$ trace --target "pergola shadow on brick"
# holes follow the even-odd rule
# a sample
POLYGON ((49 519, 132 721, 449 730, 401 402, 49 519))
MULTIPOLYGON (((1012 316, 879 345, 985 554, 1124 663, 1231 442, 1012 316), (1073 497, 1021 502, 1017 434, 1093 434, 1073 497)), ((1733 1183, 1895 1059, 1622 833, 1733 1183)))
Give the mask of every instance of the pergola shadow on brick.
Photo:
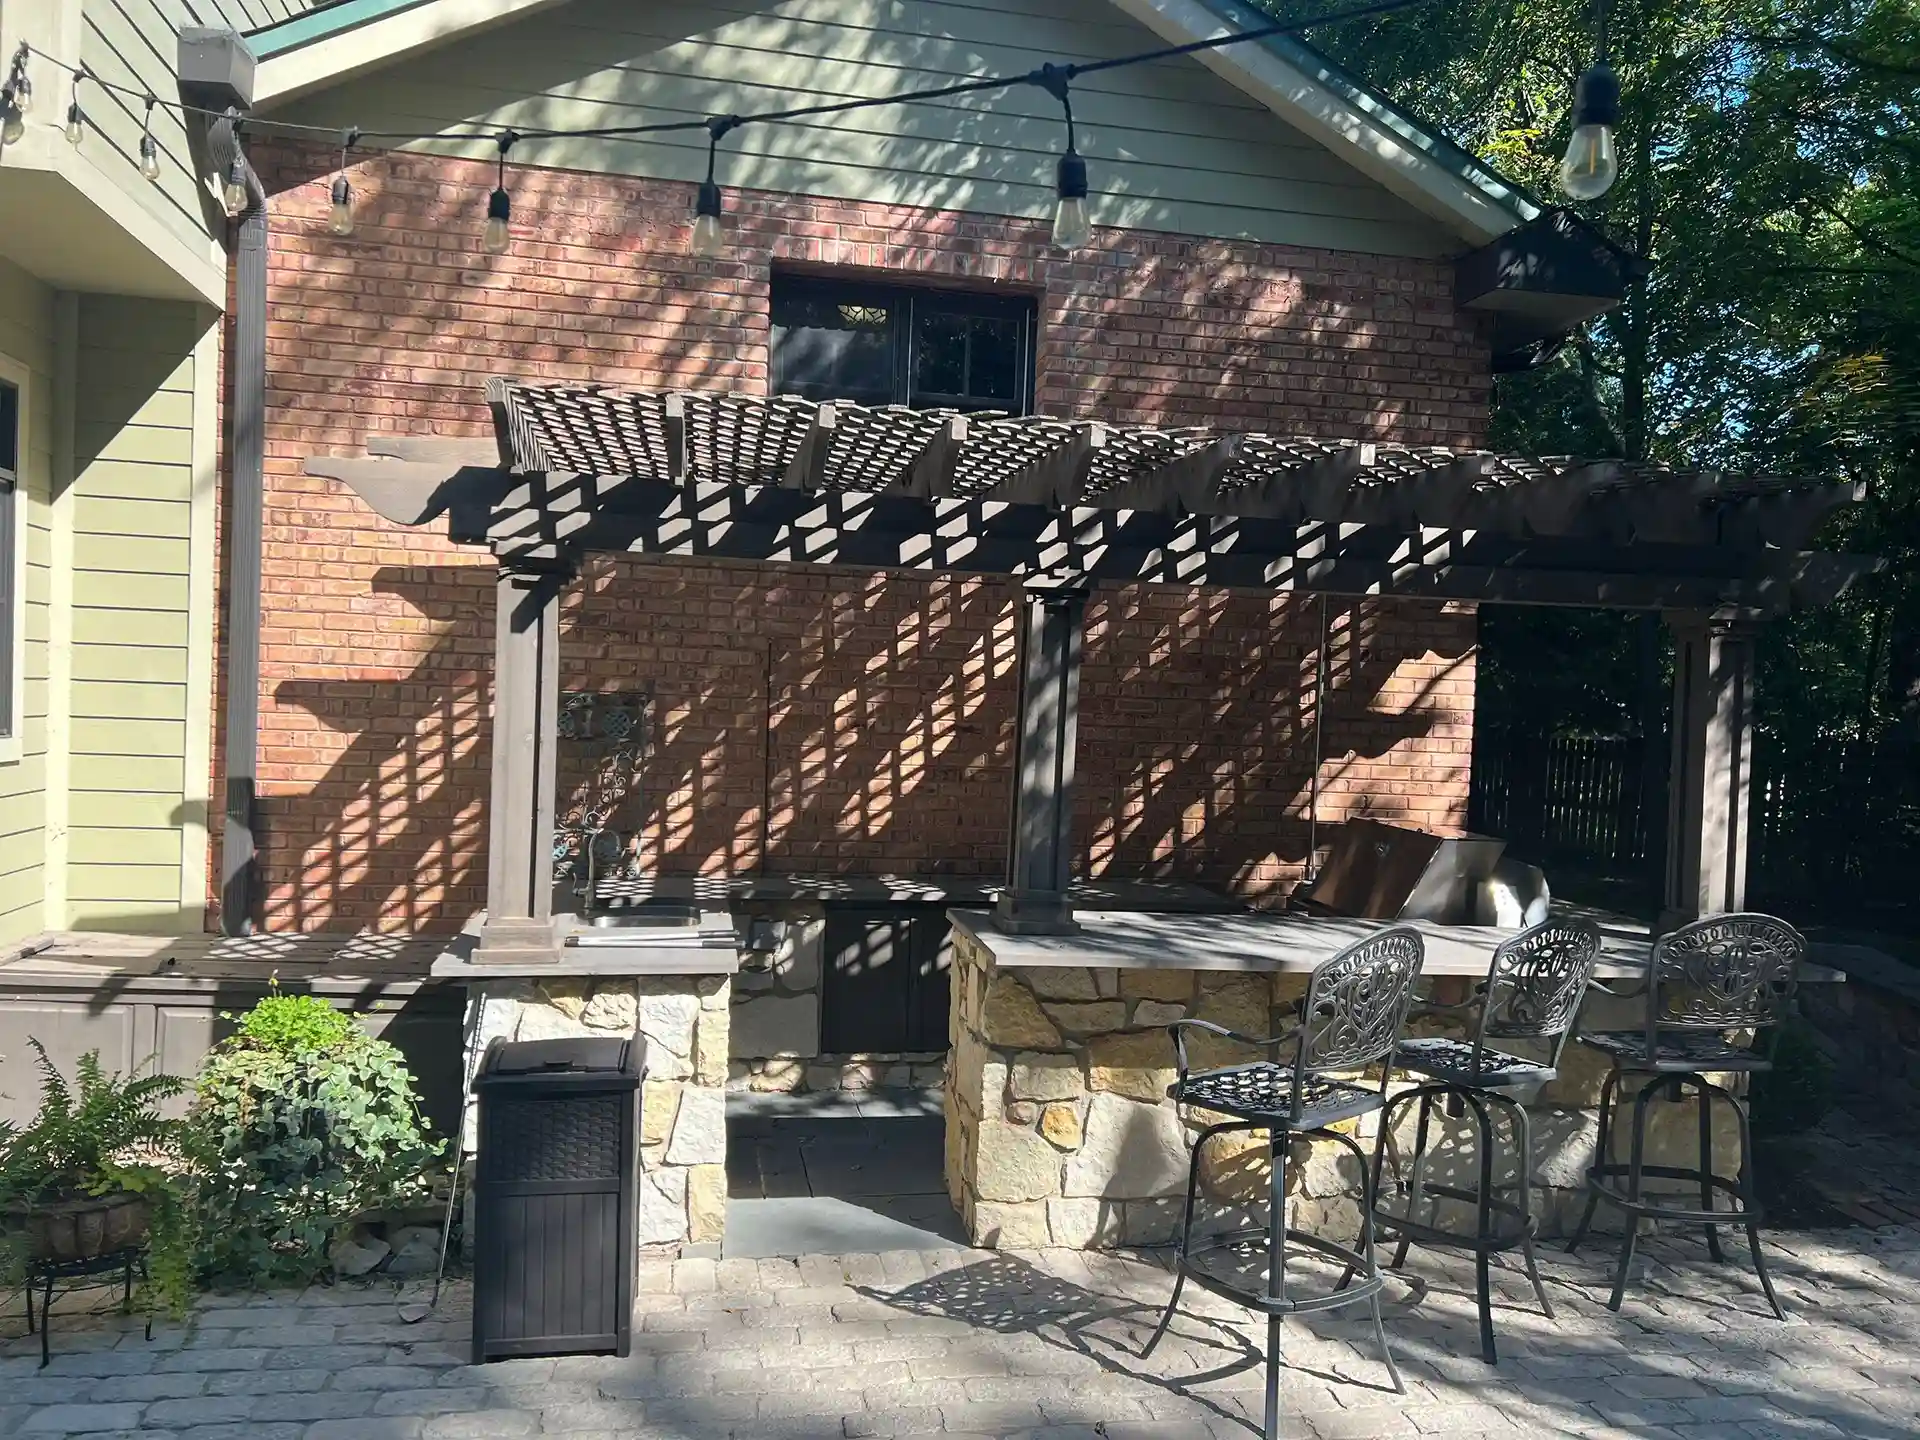
POLYGON ((453 542, 491 548, 499 563, 487 922, 475 962, 527 963, 555 957, 564 937, 551 910, 560 597, 587 552, 1011 576, 1021 583, 1019 720, 1008 882, 995 916, 1008 931, 1071 930, 1069 836, 1083 611, 1091 585, 1138 583, 1664 611, 1678 639, 1666 905, 1676 917, 1739 908, 1744 890, 1754 625, 1774 613, 1827 603, 1878 562, 1804 548, 1830 511, 1863 498, 1853 483, 1746 476, 1615 461, 1520 457, 1388 444, 693 392, 637 392, 492 380, 487 390, 495 441, 373 438, 367 456, 309 458, 306 472, 343 481, 384 518, 411 527, 442 521, 453 542))

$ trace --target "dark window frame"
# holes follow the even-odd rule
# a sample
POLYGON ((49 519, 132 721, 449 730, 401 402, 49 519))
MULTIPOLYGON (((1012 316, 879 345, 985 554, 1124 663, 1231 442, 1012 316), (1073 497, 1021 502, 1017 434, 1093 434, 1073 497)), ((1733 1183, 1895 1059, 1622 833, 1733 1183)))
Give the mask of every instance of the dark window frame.
POLYGON ((857 399, 865 403, 899 404, 925 409, 998 410, 1020 415, 1033 413, 1038 306, 1034 297, 929 286, 906 286, 850 277, 774 273, 771 286, 770 317, 788 300, 811 300, 833 304, 881 306, 887 309, 891 372, 889 398, 850 395, 829 381, 798 378, 783 372, 780 357, 780 326, 775 322, 770 335, 769 385, 771 393, 798 395, 811 400, 857 399), (1018 321, 1020 327, 1013 398, 915 389, 918 321, 931 315, 1018 321))

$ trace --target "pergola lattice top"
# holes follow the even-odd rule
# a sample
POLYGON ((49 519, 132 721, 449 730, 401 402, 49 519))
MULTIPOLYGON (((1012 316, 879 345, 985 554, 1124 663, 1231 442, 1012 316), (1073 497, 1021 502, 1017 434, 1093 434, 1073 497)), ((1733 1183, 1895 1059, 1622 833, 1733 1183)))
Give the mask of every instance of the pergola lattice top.
POLYGON ((518 566, 566 568, 584 550, 1025 575, 1060 573, 1103 579, 1625 607, 1771 610, 1825 602, 1875 562, 1802 549, 1826 514, 1863 496, 1853 483, 1731 475, 1719 471, 1328 439, 696 392, 633 392, 592 385, 536 385, 498 378, 487 385, 496 443, 370 438, 374 459, 313 458, 308 472, 344 479, 387 518, 415 525, 447 512, 451 534, 518 566))

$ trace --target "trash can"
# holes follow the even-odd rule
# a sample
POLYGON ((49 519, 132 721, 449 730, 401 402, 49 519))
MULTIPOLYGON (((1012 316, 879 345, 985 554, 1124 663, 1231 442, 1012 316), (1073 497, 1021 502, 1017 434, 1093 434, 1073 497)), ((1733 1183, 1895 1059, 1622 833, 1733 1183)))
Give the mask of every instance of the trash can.
POLYGON ((632 1322, 641 1044, 617 1037, 491 1043, 475 1079, 478 1114, 474 1196, 473 1361, 583 1353, 630 1354, 632 1322))

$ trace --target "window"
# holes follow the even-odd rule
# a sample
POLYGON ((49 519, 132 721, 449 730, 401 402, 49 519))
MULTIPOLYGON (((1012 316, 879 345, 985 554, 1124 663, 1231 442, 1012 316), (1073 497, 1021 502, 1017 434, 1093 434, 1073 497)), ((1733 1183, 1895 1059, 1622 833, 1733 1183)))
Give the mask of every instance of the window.
POLYGON ((936 290, 918 290, 807 278, 774 276, 771 302, 773 392, 817 400, 844 399, 870 405, 902 404, 915 407, 1028 412, 1032 396, 1035 307, 1032 299, 936 290))
POLYGON ((21 462, 21 390, 17 384, 0 377, 0 742, 15 740, 18 735, 17 701, 19 676, 18 629, 20 623, 17 567, 19 474, 21 462))

